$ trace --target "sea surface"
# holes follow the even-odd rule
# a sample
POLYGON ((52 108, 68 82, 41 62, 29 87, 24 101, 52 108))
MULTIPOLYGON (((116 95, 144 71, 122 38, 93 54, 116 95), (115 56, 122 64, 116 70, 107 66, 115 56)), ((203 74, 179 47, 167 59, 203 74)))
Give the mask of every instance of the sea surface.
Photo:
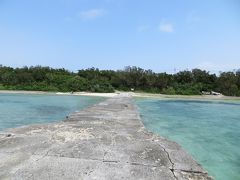
POLYGON ((22 94, 14 94, 0 93, 0 131, 7 130, 5 129, 26 125, 33 124, 46 123, 64 120, 66 116, 78 110, 80 110, 103 100, 103 98, 99 97, 76 96, 58 95, 44 95, 22 94))
POLYGON ((174 141, 177 142, 197 160, 209 173, 212 176, 217 180, 240 180, 240 102, 218 101, 205 101, 183 100, 174 100, 140 99, 141 98, 135 100, 139 108, 141 116, 146 127, 150 130, 174 141))

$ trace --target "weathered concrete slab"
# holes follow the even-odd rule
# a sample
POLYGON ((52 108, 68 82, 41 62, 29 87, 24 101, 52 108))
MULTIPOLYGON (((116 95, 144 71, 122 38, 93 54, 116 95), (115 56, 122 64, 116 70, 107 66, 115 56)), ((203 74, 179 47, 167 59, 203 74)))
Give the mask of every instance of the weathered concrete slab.
POLYGON ((133 103, 131 97, 123 94, 110 99, 79 112, 76 112, 71 115, 63 122, 49 124, 28 126, 12 129, 0 135, 0 179, 59 179, 108 179, 112 180, 117 179, 161 179, 165 180, 178 179, 211 179, 198 163, 191 158, 178 144, 174 143, 147 131, 144 127, 133 103))

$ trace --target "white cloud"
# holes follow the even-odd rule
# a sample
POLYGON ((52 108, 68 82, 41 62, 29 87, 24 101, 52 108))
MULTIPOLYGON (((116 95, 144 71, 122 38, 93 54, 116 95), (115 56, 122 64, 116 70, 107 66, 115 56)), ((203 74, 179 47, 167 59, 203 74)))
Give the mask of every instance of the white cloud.
POLYGON ((141 25, 143 26, 138 26, 137 29, 138 32, 144 32, 150 29, 150 27, 146 25, 141 25))
POLYGON ((79 14, 78 12, 78 17, 82 19, 83 20, 92 20, 102 16, 107 12, 103 9, 91 9, 89 10, 80 12, 79 14))
POLYGON ((170 33, 174 31, 174 28, 172 24, 168 22, 162 21, 159 26, 159 30, 163 32, 170 33))

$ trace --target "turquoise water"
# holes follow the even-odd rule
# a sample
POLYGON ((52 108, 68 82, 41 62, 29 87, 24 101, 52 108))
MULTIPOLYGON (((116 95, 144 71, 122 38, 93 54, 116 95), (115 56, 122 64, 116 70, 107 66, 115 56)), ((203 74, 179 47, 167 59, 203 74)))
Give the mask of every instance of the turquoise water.
POLYGON ((104 98, 96 97, 75 96, 53 95, 44 95, 10 94, 0 93, 0 131, 4 130, 8 128, 18 127, 19 126, 32 124, 45 123, 57 121, 64 120, 66 116, 75 111, 80 110, 86 107, 98 102, 104 98))
POLYGON ((197 101, 175 100, 135 99, 139 109, 143 120, 146 127, 150 130, 177 142, 193 156, 197 161, 201 163, 206 170, 214 177, 218 180, 240 180, 240 102, 230 102, 224 101, 220 102, 212 101, 197 101))

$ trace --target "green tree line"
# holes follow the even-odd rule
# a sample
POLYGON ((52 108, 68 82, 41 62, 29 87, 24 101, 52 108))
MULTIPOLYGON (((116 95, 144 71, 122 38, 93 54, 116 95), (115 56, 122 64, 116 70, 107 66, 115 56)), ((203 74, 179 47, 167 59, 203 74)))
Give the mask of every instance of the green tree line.
POLYGON ((111 70, 100 70, 96 68, 83 69, 76 72, 71 72, 63 68, 61 69, 56 69, 48 67, 37 66, 31 67, 13 68, 0 65, 0 89, 5 90, 32 90, 49 91, 74 92, 78 91, 101 92, 114 92, 114 90, 130 91, 132 89, 144 92, 169 94, 192 95, 197 95, 204 91, 208 92, 213 91, 219 92, 225 95, 232 96, 240 96, 240 71, 232 72, 222 72, 217 76, 216 74, 212 74, 204 70, 197 69, 181 71, 175 74, 160 73, 156 73, 151 70, 146 70, 135 66, 131 67, 130 66, 126 67, 122 70, 115 71, 111 70))

